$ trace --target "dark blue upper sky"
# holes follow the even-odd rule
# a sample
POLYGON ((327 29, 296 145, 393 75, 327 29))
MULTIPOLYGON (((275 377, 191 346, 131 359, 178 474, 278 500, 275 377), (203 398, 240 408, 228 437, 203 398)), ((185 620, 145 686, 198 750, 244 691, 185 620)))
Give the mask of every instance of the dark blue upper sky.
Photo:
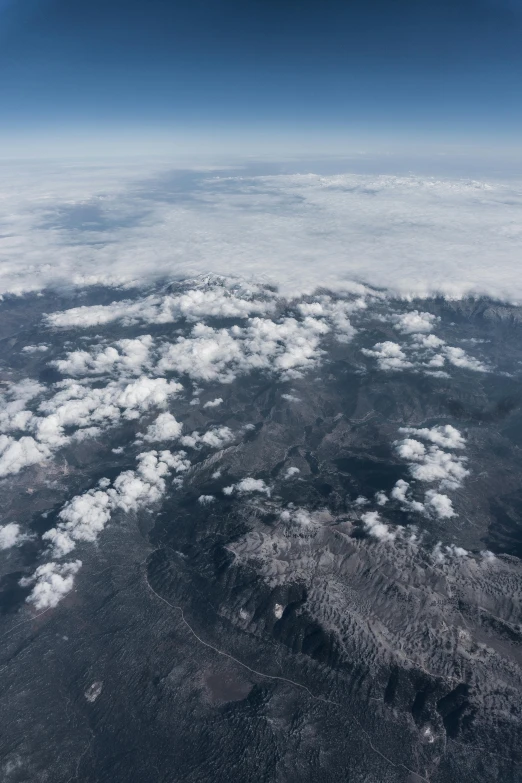
POLYGON ((440 139, 447 143, 484 143, 495 146, 518 144, 522 115, 522 0, 321 0, 18 0, 0 0, 0 135, 33 135, 63 132, 103 135, 121 128, 138 133, 185 129, 202 134, 214 128, 236 133, 306 132, 318 140, 322 135, 362 139, 440 139))

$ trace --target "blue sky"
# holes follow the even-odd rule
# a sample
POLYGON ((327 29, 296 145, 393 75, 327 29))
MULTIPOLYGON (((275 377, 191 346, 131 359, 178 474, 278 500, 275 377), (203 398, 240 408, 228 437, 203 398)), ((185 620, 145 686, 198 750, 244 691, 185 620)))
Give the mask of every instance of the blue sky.
POLYGON ((351 146, 398 144, 485 145, 498 148, 518 145, 522 116, 522 0, 343 0, 177 0, 24 0, 16 2, 0 0, 0 140, 24 139, 29 147, 44 138, 81 138, 95 143, 120 137, 149 139, 149 151, 169 138, 198 140, 203 148, 228 138, 232 148, 251 138, 253 146, 295 142, 321 152, 351 146))

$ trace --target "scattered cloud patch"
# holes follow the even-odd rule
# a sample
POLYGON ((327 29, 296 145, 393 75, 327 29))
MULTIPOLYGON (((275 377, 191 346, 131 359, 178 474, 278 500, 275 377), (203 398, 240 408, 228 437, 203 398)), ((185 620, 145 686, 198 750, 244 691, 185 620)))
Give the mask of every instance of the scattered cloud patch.
POLYGON ((404 334, 424 333, 431 332, 436 322, 441 320, 433 314, 426 312, 421 312, 417 310, 412 311, 398 315, 391 316, 394 323, 394 328, 404 334))
POLYGON ((406 438, 393 443, 399 456, 409 463, 409 470, 412 477, 420 481, 429 482, 439 482, 439 486, 454 489, 459 487, 465 477, 469 474, 469 470, 465 467, 466 457, 462 455, 457 456, 440 448, 438 444, 443 445, 447 448, 463 448, 464 440, 458 430, 448 425, 444 427, 424 428, 417 430, 413 428, 402 428, 402 432, 411 432, 433 443, 427 447, 421 442, 413 438, 406 438))
POLYGON ((32 436, 24 436, 17 440, 9 436, 4 435, 0 435, 0 478, 18 473, 24 468, 28 466, 41 463, 49 457, 51 453, 49 448, 45 445, 36 441, 32 436))
POLYGON ((204 446, 220 449, 235 439, 235 434, 226 426, 212 428, 202 435, 195 431, 188 435, 180 437, 180 443, 185 446, 191 448, 200 448, 204 446))
POLYGON ((225 278, 211 278, 210 284, 191 288, 184 293, 147 296, 136 301, 126 300, 106 305, 84 306, 48 315, 47 320, 51 326, 65 328, 87 328, 121 321, 126 325, 141 323, 158 325, 171 323, 183 319, 194 322, 207 317, 232 318, 247 318, 253 314, 262 314, 271 313, 275 306, 273 301, 265 295, 264 299, 254 299, 248 290, 236 286, 235 290, 230 290, 226 285, 231 283, 225 278))
POLYGON ((48 562, 38 567, 32 576, 22 578, 19 583, 23 587, 33 586, 33 588, 26 601, 34 605, 35 609, 39 611, 56 607, 61 600, 73 589, 75 577, 82 565, 80 559, 72 562, 64 563, 48 562))
POLYGON ((46 388, 38 382, 32 379, 26 379, 16 383, 8 384, 6 389, 0 394, 0 431, 5 433, 11 431, 20 430, 24 431, 27 427, 32 417, 32 413, 26 409, 27 403, 45 392, 46 388))
POLYGON ((210 408, 214 408, 220 406, 223 402, 223 398, 219 397, 212 400, 207 401, 203 406, 204 409, 210 408))
POLYGON ((19 545, 28 539, 28 536, 21 532, 20 527, 17 523, 9 523, 5 525, 0 525, 0 550, 6 550, 19 545))
POLYGON ((460 449, 465 447, 466 441, 459 431, 451 425, 441 425, 430 428, 425 428, 403 427, 399 428, 399 432, 414 436, 431 442, 442 447, 452 449, 460 449))
POLYGON ((247 494, 255 492, 265 494, 270 497, 271 491, 270 489, 263 480, 250 477, 246 477, 237 483, 226 487, 222 490, 225 495, 231 495, 236 492, 239 494, 247 494))
POLYGON ((42 353, 49 351, 49 346, 45 344, 39 344, 37 345, 28 345, 22 348, 22 352, 27 354, 31 354, 42 353))
POLYGON ((426 493, 425 500, 427 508, 433 511, 436 516, 442 519, 448 519, 456 516, 451 500, 447 495, 439 493, 434 490, 430 490, 426 493))
POLYGON ((373 349, 362 349, 362 353, 366 356, 376 358, 379 369, 386 371, 394 371, 407 369, 413 367, 413 363, 408 360, 406 355, 399 345, 391 341, 386 341, 375 344, 373 349))
POLYGON ((173 415, 168 412, 164 412, 159 415, 151 425, 147 429, 143 439, 149 442, 175 440, 179 438, 181 434, 183 426, 173 415))
POLYGON ((367 511, 361 518, 365 530, 369 535, 382 541, 392 541, 396 538, 396 534, 381 518, 377 511, 367 511))
POLYGON ((95 542, 109 521, 113 512, 119 509, 126 513, 135 512, 141 508, 158 502, 166 490, 165 478, 171 469, 177 472, 188 470, 189 464, 183 451, 174 455, 167 451, 161 452, 151 451, 137 455, 138 466, 135 471, 125 471, 116 478, 111 487, 109 479, 102 479, 98 487, 73 498, 60 512, 58 516, 60 521, 56 527, 46 532, 41 538, 49 544, 52 557, 58 558, 68 555, 76 546, 78 542, 95 542))
POLYGON ((144 369, 150 366, 150 351, 153 346, 153 339, 149 334, 133 339, 123 339, 118 341, 112 346, 97 346, 91 351, 79 350, 68 353, 65 359, 56 360, 50 363, 64 375, 78 377, 92 375, 103 375, 116 372, 120 375, 140 375, 144 369))
MULTIPOLYGON (((487 365, 480 361, 468 355, 463 349, 447 345, 444 341, 435 335, 418 332, 409 333, 406 323, 406 328, 401 331, 405 334, 411 334, 411 341, 400 345, 392 341, 386 341, 375 344, 373 349, 361 349, 363 355, 376 359, 379 369, 386 371, 400 371, 408 369, 437 377, 450 377, 441 368, 448 364, 464 369, 479 372, 489 372, 487 365)), ((421 317, 431 315, 415 311, 409 325, 418 328, 421 324, 417 322, 421 317)), ((398 321, 394 327, 400 328, 402 324, 402 319, 413 315, 410 313, 403 316, 394 316, 398 321)), ((425 329, 432 328, 434 324, 434 320, 425 323, 425 329)))

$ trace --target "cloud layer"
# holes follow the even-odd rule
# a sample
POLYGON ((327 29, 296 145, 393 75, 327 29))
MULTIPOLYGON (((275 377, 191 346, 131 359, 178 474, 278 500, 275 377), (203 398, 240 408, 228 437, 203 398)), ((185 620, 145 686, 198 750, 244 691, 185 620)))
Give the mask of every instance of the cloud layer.
MULTIPOLYGON (((334 289, 353 286, 355 280, 404 296, 487 294, 511 301, 522 302, 522 282, 519 272, 519 249, 522 236, 522 197, 518 182, 475 181, 411 176, 347 174, 332 176, 305 174, 254 176, 247 172, 203 173, 191 179, 186 191, 169 192, 164 174, 170 164, 165 163, 106 166, 11 164, 0 191, 0 230, 5 239, 0 262, 0 292, 38 290, 50 284, 124 283, 214 272, 271 280, 285 293, 308 291, 325 286, 334 289), (82 223, 82 206, 101 214, 98 223, 82 223)), ((164 309, 152 299, 148 305, 157 318, 172 318, 172 311, 187 312, 197 319, 197 299, 173 302, 164 309)))

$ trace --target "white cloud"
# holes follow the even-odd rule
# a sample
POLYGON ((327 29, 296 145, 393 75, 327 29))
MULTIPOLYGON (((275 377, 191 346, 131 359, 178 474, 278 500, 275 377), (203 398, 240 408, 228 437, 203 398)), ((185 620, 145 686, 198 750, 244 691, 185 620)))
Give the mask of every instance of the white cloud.
POLYGON ((181 445, 191 448, 200 448, 203 446, 208 446, 212 448, 222 448, 234 439, 234 433, 226 426, 212 428, 202 435, 195 431, 190 434, 180 438, 181 445))
POLYGON ((462 482, 465 477, 469 475, 469 470, 466 469, 463 464, 465 457, 456 457, 449 453, 443 451, 434 445, 427 452, 421 464, 411 464, 409 467, 411 475, 418 480, 429 482, 440 482, 440 486, 456 489, 462 482))
MULTIPOLYGON (((234 291, 228 289, 226 279, 212 280, 209 283, 194 287, 181 294, 151 295, 134 301, 126 300, 106 305, 82 306, 65 311, 51 314, 47 316, 48 323, 56 327, 77 327, 84 328, 122 321, 128 325, 134 323, 161 324, 171 323, 183 318, 193 322, 206 317, 245 318, 256 313, 266 314, 273 311, 274 303, 266 297, 262 300, 253 299, 248 289, 241 290, 237 284, 234 291)), ((197 286, 197 280, 192 285, 197 286)))
POLYGON ((4 550, 9 549, 22 543, 28 539, 27 535, 21 533, 20 526, 16 523, 9 523, 2 526, 0 524, 0 550, 4 550))
POLYGON ((402 349, 398 344, 391 341, 385 341, 374 345, 373 349, 362 349, 363 354, 370 357, 376 358, 380 370, 391 371, 407 369, 413 366, 402 349))
POLYGON ((445 345, 445 341, 433 334, 413 334, 412 337, 413 343, 420 348, 431 349, 437 349, 445 345))
POLYGON ((153 338, 149 335, 144 335, 134 339, 123 339, 118 341, 112 346, 98 346, 91 352, 80 350, 68 353, 66 359, 61 359, 50 362, 64 375, 72 376, 103 375, 116 371, 121 374, 139 375, 150 363, 150 351, 153 345, 153 338))
POLYGON ((469 553, 466 549, 459 547, 453 544, 444 546, 439 541, 432 551, 431 556, 435 563, 442 565, 447 563, 448 559, 461 558, 467 557, 469 553))
POLYGON ((283 476, 287 479, 291 477, 300 473, 300 469, 294 466, 291 466, 286 469, 285 476, 283 476))
POLYGON ((444 349, 445 356, 450 363, 457 367, 478 372, 488 372, 489 368, 482 362, 468 355, 462 348, 447 346, 444 349))
POLYGON ((426 453, 426 449, 424 445, 414 439, 408 438, 396 443, 397 452, 402 459, 409 461, 420 461, 425 459, 426 453))
POLYGON ((74 497, 62 510, 59 515, 60 521, 58 525, 44 533, 42 537, 44 541, 49 542, 53 557, 62 557, 74 550, 78 541, 94 542, 105 527, 111 516, 113 509, 112 498, 106 491, 99 489, 90 491, 82 495, 74 497))
POLYGON ((0 394, 0 431, 5 432, 17 430, 25 430, 32 417, 32 413, 25 408, 28 402, 41 394, 46 390, 44 386, 32 379, 26 379, 19 382, 8 384, 7 388, 0 394))
POLYGON ((396 500, 402 503, 407 503, 407 494, 411 486, 405 481, 400 478, 396 483, 391 492, 391 497, 396 500))
POLYGON ((327 295, 319 295, 311 302, 303 302, 298 305, 298 309, 302 316, 317 319, 323 319, 328 323, 336 338, 340 342, 349 342, 355 335, 356 331, 348 317, 355 311, 367 308, 367 303, 363 297, 347 301, 342 299, 335 300, 331 297, 327 295))
POLYGON ((45 344, 40 344, 36 345, 28 345, 22 348, 22 352, 29 354, 39 353, 43 353, 49 350, 49 346, 45 344))
POLYGON ((59 564, 55 562, 48 562, 38 567, 32 576, 20 579, 20 585, 24 587, 33 585, 33 589, 25 601, 33 604, 38 611, 56 607, 59 602, 71 591, 74 585, 74 578, 82 564, 80 560, 59 564))
POLYGON ((180 277, 211 272, 242 275, 245 269, 260 280, 265 276, 279 284, 284 292, 310 291, 320 287, 356 289, 358 280, 406 296, 488 294, 501 299, 522 301, 519 267, 521 189, 515 180, 484 182, 425 177, 364 174, 323 175, 310 173, 251 176, 247 169, 227 178, 201 175, 180 199, 162 198, 155 175, 162 163, 134 163, 97 166, 74 164, 72 177, 70 164, 9 164, 9 176, 4 176, 0 193, 2 232, 5 238, 0 264, 0 293, 38 290, 52 283, 129 283, 140 277, 147 281, 168 278, 174 268, 180 277), (106 229, 83 231, 80 224, 69 229, 51 220, 65 207, 84 203, 99 205, 106 229), (150 177, 150 197, 147 193, 146 177, 150 177))
POLYGON ((288 507, 280 512, 280 518, 283 522, 297 525, 304 529, 309 528, 317 528, 322 526, 326 523, 331 521, 332 517, 327 510, 321 510, 313 511, 303 508, 296 508, 290 503, 288 507))
POLYGON ((421 312, 417 310, 393 316, 392 319, 395 323, 395 329, 404 334, 408 334, 430 332, 439 318, 432 314, 427 312, 421 312))
POLYGON ((220 406, 223 402, 223 398, 219 397, 212 400, 207 401, 203 406, 203 408, 212 408, 220 406))
POLYGON ((78 542, 95 542, 109 521, 113 512, 119 509, 126 513, 133 512, 158 502, 166 490, 165 478, 168 474, 170 469, 176 472, 183 472, 188 469, 189 464, 185 459, 184 451, 174 455, 167 451, 160 452, 148 451, 137 456, 138 465, 136 471, 126 470, 116 478, 111 487, 108 479, 102 479, 99 483, 99 487, 75 497, 65 505, 58 515, 60 521, 56 527, 43 534, 42 539, 49 543, 51 555, 58 558, 69 554, 76 546, 78 542))
POLYGON ((223 489, 223 493, 230 496, 234 491, 240 494, 246 494, 254 492, 263 493, 270 497, 271 490, 262 479, 255 479, 251 477, 246 477, 237 483, 224 488, 223 489))
POLYGON ((394 443, 399 456, 410 463, 409 468, 411 475, 418 480, 428 482, 440 482, 440 486, 456 489, 470 472, 464 466, 467 457, 454 455, 441 449, 436 445, 432 445, 427 449, 422 443, 410 438, 394 443))
POLYGON ((164 412, 159 415, 152 424, 148 427, 143 439, 150 442, 166 440, 176 440, 181 434, 183 425, 175 419, 173 415, 168 412, 164 412))
POLYGON ((383 370, 398 370, 413 369, 437 377, 449 377, 447 373, 440 370, 447 362, 456 366, 473 371, 488 372, 489 368, 482 362, 468 355, 460 348, 449 346, 443 340, 432 334, 424 334, 414 330, 420 330, 424 324, 425 329, 432 328, 436 318, 427 313, 415 312, 392 316, 397 322, 395 327, 404 333, 408 333, 411 326, 411 341, 402 345, 391 341, 379 342, 371 349, 361 349, 364 355, 377 359, 378 367, 383 370), (423 319, 430 315, 430 320, 423 319))
MULTIPOLYGON (((399 456, 409 463, 409 470, 412 477, 420 481, 429 482, 438 482, 441 488, 457 489, 465 477, 469 475, 469 471, 465 466, 467 459, 464 455, 456 455, 441 448, 457 450, 465 448, 465 440, 459 431, 451 425, 440 425, 428 428, 401 427, 400 432, 421 438, 431 443, 428 447, 414 438, 407 438, 393 442, 399 456)), ((452 509, 451 502, 444 500, 445 496, 439 496, 435 494, 427 494, 428 511, 435 512, 443 518, 445 508, 448 516, 452 516, 452 509)), ((394 498, 406 502, 404 497, 399 497, 400 493, 404 493, 408 485, 402 481, 396 483, 394 498)))
POLYGON ((426 505, 428 509, 433 511, 438 518, 447 519, 456 516, 451 499, 446 495, 438 493, 433 490, 429 490, 426 494, 425 499, 426 505))
POLYGON ((413 435, 418 438, 422 438, 445 448, 456 449, 460 449, 465 447, 465 439, 458 430, 451 425, 440 425, 429 428, 425 428, 403 427, 399 428, 399 432, 413 435))
POLYGON ((212 495, 200 495, 198 499, 198 502, 202 505, 208 505, 212 504, 215 500, 215 497, 212 495))
POLYGON ((391 492, 391 498, 398 501, 400 503, 403 510, 423 514, 426 510, 423 504, 419 501, 413 500, 411 497, 411 489, 409 483, 401 479, 399 479, 396 483, 391 492))
POLYGON ((363 514, 361 518, 366 532, 373 537, 383 541, 391 541, 395 539, 396 534, 387 524, 383 522, 378 512, 374 511, 370 511, 363 514))
POLYGON ((160 372, 172 371, 185 374, 194 380, 231 382, 239 375, 245 374, 257 369, 276 373, 288 378, 297 377, 305 370, 317 363, 321 355, 320 342, 322 337, 330 331, 325 322, 306 316, 302 322, 288 316, 277 322, 257 317, 250 319, 246 327, 233 326, 229 329, 215 329, 202 323, 197 324, 188 337, 179 337, 175 343, 167 343, 160 349, 161 357, 156 368, 160 372))
POLYGON ((27 466, 41 463, 50 456, 50 450, 46 445, 36 442, 32 436, 24 436, 17 440, 9 436, 4 435, 0 435, 0 477, 15 474, 27 466))
POLYGON ((65 430, 71 428, 81 428, 93 426, 114 426, 123 419, 132 420, 154 407, 164 407, 169 399, 183 389, 182 385, 162 378, 151 378, 143 376, 128 384, 112 381, 102 388, 93 388, 68 378, 56 385, 58 390, 53 397, 40 403, 37 410, 42 416, 35 417, 32 423, 37 439, 43 443, 56 448, 67 442, 69 437, 65 430))

